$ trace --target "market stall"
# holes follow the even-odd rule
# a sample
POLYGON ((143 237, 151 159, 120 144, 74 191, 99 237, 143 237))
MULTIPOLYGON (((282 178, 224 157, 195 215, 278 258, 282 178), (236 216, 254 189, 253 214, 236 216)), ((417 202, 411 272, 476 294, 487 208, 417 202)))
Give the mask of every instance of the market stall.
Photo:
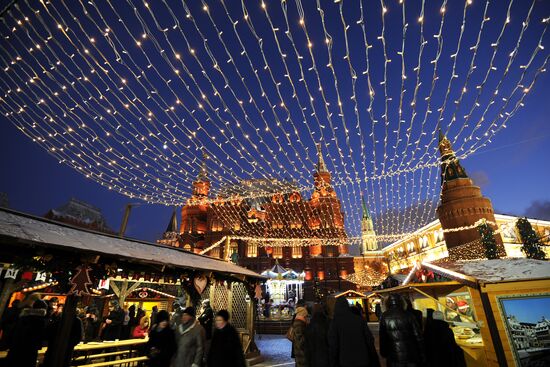
MULTIPOLYGON (((156 294, 170 300, 176 295, 158 289, 169 285, 184 295, 187 304, 197 305, 206 297, 211 298, 214 311, 223 308, 229 310, 232 319, 242 336, 246 352, 256 353, 257 349, 253 343, 254 327, 254 297, 256 285, 265 280, 261 275, 230 263, 166 246, 109 235, 81 229, 2 208, 0 212, 0 263, 5 264, 0 273, 0 316, 14 293, 21 293, 24 299, 45 296, 37 293, 43 284, 57 282, 56 289, 50 290, 64 298, 64 306, 60 326, 57 331, 56 340, 66 340, 77 313, 77 307, 84 307, 93 302, 93 298, 116 299, 124 306, 125 301, 131 302, 135 291, 146 289, 154 289, 165 294, 156 294), (26 286, 28 280, 22 280, 23 273, 28 278, 30 273, 33 285, 26 286), (45 279, 36 281, 37 274, 44 274, 45 279)), ((54 350, 54 366, 60 366, 67 351, 67 343, 56 343, 51 345, 54 350)), ((98 310, 106 309, 99 305, 98 310)))
POLYGON ((415 308, 423 311, 424 317, 428 308, 444 312, 446 322, 450 323, 457 342, 464 351, 468 366, 525 366, 550 364, 550 282, 550 262, 527 259, 500 259, 493 260, 463 261, 459 262, 421 263, 414 268, 402 285, 375 292, 383 297, 392 292, 405 293, 411 300, 415 308))

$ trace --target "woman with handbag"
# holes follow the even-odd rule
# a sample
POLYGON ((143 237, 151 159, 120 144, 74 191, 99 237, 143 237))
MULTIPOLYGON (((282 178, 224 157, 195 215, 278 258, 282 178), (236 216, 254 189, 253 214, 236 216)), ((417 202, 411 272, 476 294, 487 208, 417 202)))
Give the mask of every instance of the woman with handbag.
POLYGON ((149 358, 149 366, 154 367, 169 367, 177 347, 176 343, 174 330, 171 329, 169 323, 170 316, 167 311, 161 310, 156 316, 156 323, 151 328, 149 335, 149 339, 146 346, 147 355, 149 358))

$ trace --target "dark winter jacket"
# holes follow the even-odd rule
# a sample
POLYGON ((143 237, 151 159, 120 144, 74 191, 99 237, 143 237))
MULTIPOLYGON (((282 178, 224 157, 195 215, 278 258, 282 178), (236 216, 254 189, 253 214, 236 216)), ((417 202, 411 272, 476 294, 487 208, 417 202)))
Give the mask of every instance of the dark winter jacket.
POLYGON ((30 367, 35 367, 39 350, 42 346, 45 339, 46 309, 36 309, 26 308, 21 311, 19 318, 9 343, 10 350, 9 350, 6 361, 6 366, 30 367))
POLYGON ((150 367, 169 367, 172 359, 177 349, 174 330, 173 330, 168 326, 160 330, 157 325, 153 325, 149 334, 149 339, 146 345, 147 356, 151 359, 148 361, 150 367))
POLYGON ((204 329, 206 334, 206 339, 209 340, 212 338, 212 331, 214 315, 212 308, 208 305, 201 314, 198 319, 200 323, 204 329))
POLYGON ((295 362, 296 367, 307 367, 308 365, 306 358, 306 342, 305 338, 306 322, 298 318, 295 318, 292 324, 292 332, 294 337, 292 345, 295 362))
POLYGON ((306 359, 310 367, 329 367, 329 356, 328 333, 330 323, 326 314, 320 312, 314 314, 309 324, 306 329, 305 335, 306 343, 306 359))
POLYGON ((246 365, 241 343, 237 330, 233 326, 228 323, 223 329, 215 329, 212 337, 211 344, 207 360, 207 367, 245 367, 246 365))
POLYGON ((329 343, 329 351, 331 367, 348 367, 379 366, 379 361, 377 353, 374 346, 374 338, 368 327, 367 322, 351 311, 346 299, 342 297, 336 300, 333 321, 329 329, 328 339, 329 343))
POLYGON ((393 294, 389 296, 388 305, 388 310, 383 313, 380 322, 380 352, 382 356, 386 358, 388 367, 399 366, 419 366, 424 365, 425 361, 423 337, 419 326, 413 314, 404 310, 402 298, 399 295, 393 294))
POLYGON ((115 340, 121 338, 122 328, 125 316, 124 309, 118 308, 111 311, 106 318, 111 320, 111 324, 106 324, 103 331, 103 335, 102 340, 115 340))
POLYGON ((426 329, 424 333, 424 337, 426 348, 427 367, 445 366, 452 367, 465 367, 466 365, 463 351, 457 344, 455 340, 454 335, 447 322, 440 320, 433 320, 426 324, 426 329))

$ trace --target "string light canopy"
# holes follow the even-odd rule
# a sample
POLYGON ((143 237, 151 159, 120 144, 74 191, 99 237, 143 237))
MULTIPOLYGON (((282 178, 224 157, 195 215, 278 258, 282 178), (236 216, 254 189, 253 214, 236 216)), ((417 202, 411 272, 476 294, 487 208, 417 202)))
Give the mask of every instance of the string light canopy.
MULTIPOLYGON (((460 160, 488 145, 522 107, 549 61, 545 35, 549 19, 542 3, 535 1, 424 0, 420 1, 284 1, 146 1, 128 0, 99 2, 78 0, 67 2, 17 0, 1 17, 0 64, 2 68, 0 111, 11 123, 62 163, 111 190, 152 203, 183 205, 190 196, 191 184, 204 171, 208 171, 212 187, 206 202, 221 204, 298 193, 306 200, 313 191, 313 175, 319 159, 315 144, 319 144, 337 196, 342 202, 347 233, 350 239, 360 238, 361 196, 364 192, 379 238, 400 238, 433 219, 439 191, 437 133, 440 128, 451 140, 460 160), (271 184, 227 196, 228 189, 245 181, 262 180, 271 184)), ((225 210, 228 220, 240 214, 225 210)), ((297 216, 289 210, 278 215, 297 216)))

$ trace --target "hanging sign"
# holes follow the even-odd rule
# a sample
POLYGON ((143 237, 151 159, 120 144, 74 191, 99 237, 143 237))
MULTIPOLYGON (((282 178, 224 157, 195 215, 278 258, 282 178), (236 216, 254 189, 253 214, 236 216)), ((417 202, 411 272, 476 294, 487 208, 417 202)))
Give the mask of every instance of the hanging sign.
POLYGON ((40 281, 45 282, 47 277, 47 273, 45 272, 37 272, 36 276, 35 281, 40 281))
POLYGON ((16 279, 17 275, 20 269, 10 268, 9 269, 8 268, 4 277, 5 279, 9 278, 14 279, 16 279))

